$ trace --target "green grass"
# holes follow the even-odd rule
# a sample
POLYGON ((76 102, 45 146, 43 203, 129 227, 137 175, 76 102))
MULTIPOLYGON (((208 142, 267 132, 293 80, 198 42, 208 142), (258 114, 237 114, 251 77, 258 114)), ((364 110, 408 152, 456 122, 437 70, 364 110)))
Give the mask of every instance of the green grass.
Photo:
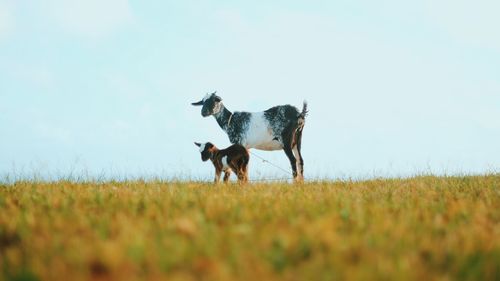
POLYGON ((298 185, 285 184, 215 185, 200 183, 130 181, 126 182, 80 183, 65 181, 46 183, 29 181, 0 185, 0 280, 85 280, 92 279, 115 280, 236 280, 494 280, 500 280, 500 175, 470 177, 420 177, 408 179, 392 179, 357 182, 317 182, 298 185))

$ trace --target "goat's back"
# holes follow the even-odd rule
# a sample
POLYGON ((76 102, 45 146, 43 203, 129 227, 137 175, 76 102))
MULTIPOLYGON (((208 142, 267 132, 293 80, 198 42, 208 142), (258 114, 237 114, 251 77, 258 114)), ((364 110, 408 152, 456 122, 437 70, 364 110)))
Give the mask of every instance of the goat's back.
POLYGON ((239 144, 233 144, 227 148, 220 151, 220 154, 227 156, 231 159, 243 157, 244 158, 249 158, 249 153, 247 149, 243 146, 239 144))
POLYGON ((220 151, 220 155, 223 156, 227 156, 227 161, 230 166, 234 169, 239 170, 246 171, 249 162, 249 158, 250 158, 248 150, 243 146, 239 144, 234 144, 229 147, 225 149, 220 151))

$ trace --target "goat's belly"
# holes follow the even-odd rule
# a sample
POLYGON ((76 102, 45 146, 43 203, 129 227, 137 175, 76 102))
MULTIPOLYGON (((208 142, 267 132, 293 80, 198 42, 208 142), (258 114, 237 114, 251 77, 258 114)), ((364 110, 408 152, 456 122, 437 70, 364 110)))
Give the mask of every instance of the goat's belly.
POLYGON ((276 150, 280 150, 283 148, 282 147, 281 143, 275 140, 269 139, 270 140, 255 139, 249 138, 243 145, 247 148, 253 148, 261 150, 271 151, 276 150))
POLYGON ((272 141, 265 143, 261 143, 257 145, 255 145, 255 148, 261 150, 270 151, 277 150, 281 150, 282 148, 281 144, 277 141, 272 141))
POLYGON ((281 150, 283 145, 273 137, 272 130, 269 125, 268 121, 264 118, 264 114, 261 112, 257 113, 253 113, 244 139, 242 143, 245 147, 249 148, 253 148, 257 149, 270 151, 275 150, 281 150))

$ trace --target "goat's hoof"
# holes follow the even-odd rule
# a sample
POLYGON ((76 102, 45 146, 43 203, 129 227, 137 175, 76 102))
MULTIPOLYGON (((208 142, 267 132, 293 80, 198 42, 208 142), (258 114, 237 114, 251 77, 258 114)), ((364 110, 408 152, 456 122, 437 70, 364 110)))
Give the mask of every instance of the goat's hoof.
POLYGON ((300 184, 304 183, 304 179, 303 176, 296 176, 294 179, 294 183, 300 184))

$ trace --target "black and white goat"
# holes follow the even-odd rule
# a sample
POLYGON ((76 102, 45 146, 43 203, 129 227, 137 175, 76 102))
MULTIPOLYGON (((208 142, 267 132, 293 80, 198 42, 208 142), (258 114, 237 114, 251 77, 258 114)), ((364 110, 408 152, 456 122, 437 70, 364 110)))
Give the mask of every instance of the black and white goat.
POLYGON ((237 144, 232 145, 225 149, 220 150, 215 146, 209 142, 203 144, 195 142, 195 143, 200 149, 202 161, 206 161, 210 159, 215 168, 215 178, 214 182, 218 183, 220 180, 221 173, 224 172, 224 182, 228 182, 231 172, 231 171, 235 172, 238 178, 238 182, 245 183, 248 181, 248 172, 249 154, 246 148, 237 144))
POLYGON ((224 106, 220 97, 214 92, 205 96, 201 101, 191 104, 195 106, 202 106, 201 113, 202 117, 214 116, 219 125, 227 134, 231 143, 236 144, 240 144, 247 148, 253 148, 270 151, 283 149, 289 159, 293 172, 294 180, 303 180, 303 170, 304 162, 301 154, 302 132, 304 127, 307 110, 307 104, 305 101, 301 113, 296 107, 289 105, 284 105, 276 106, 261 112, 231 112, 224 106))

